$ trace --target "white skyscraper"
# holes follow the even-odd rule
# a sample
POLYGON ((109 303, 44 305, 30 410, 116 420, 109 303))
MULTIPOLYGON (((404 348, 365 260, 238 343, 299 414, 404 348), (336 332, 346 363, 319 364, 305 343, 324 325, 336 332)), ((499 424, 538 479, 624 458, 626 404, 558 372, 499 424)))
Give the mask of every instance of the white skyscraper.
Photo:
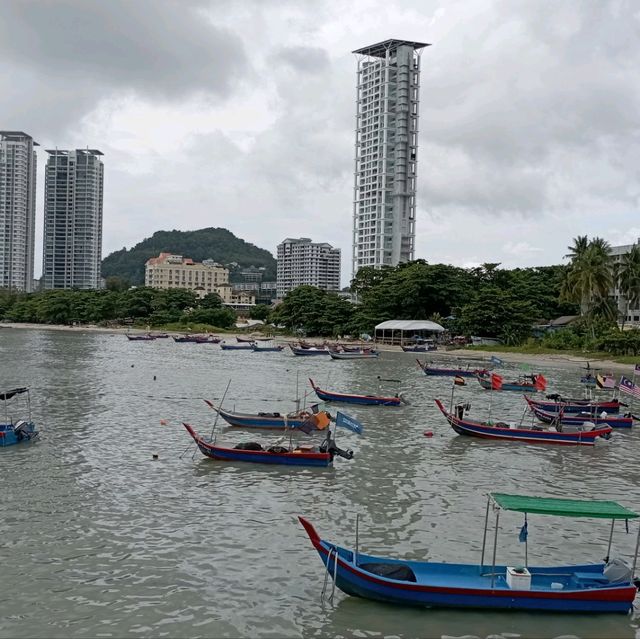
POLYGON ((288 292, 301 285, 309 285, 330 291, 340 291, 340 275, 341 251, 326 243, 314 243, 308 238, 287 238, 277 246, 277 297, 282 299, 288 292))
POLYGON ((0 288, 5 288, 30 292, 33 288, 35 222, 35 195, 37 163, 34 148, 37 144, 29 135, 18 131, 0 131, 0 288))
POLYGON ((75 150, 47 150, 48 158, 45 173, 45 182, 43 284, 44 289, 94 289, 100 287, 101 267, 103 201, 103 164, 100 150, 79 149, 75 150))
POLYGON ((386 41, 354 51, 358 58, 357 83, 357 122, 355 152, 355 172, 353 230, 353 276, 363 266, 391 266, 414 259, 420 64, 420 51, 429 44, 391 39, 386 41))

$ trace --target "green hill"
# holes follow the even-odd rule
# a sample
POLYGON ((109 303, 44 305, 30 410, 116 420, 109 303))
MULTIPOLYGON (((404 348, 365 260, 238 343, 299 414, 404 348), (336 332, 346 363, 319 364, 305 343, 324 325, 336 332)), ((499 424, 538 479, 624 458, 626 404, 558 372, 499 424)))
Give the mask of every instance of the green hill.
POLYGON ((263 281, 276 281, 276 261, 271 253, 239 238, 224 228, 207 228, 193 231, 158 231, 130 249, 123 248, 108 255, 102 262, 102 277, 118 276, 129 280, 132 285, 140 285, 144 283, 145 261, 163 252, 169 252, 191 258, 195 261, 201 261, 205 259, 212 259, 224 265, 238 263, 239 268, 229 267, 231 271, 230 278, 234 280, 234 271, 251 266, 266 268, 263 281))

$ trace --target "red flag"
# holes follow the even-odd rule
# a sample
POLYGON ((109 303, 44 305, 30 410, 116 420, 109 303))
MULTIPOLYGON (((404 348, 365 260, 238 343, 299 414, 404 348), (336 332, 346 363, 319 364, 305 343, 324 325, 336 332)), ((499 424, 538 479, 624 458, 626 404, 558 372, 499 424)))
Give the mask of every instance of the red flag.
POLYGON ((545 377, 541 374, 537 374, 535 380, 534 385, 536 389, 537 390, 541 392, 545 390, 547 385, 547 381, 545 377))
POLYGON ((502 376, 492 373, 491 376, 491 384, 492 390, 500 390, 502 387, 503 380, 502 376))

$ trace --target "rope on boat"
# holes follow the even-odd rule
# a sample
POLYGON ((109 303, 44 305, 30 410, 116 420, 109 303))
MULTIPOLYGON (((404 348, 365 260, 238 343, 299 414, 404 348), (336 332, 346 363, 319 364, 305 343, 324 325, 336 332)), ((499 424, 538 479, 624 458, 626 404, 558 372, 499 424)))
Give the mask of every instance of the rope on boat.
POLYGON ((333 546, 329 550, 327 559, 325 576, 324 577, 323 587, 321 593, 321 602, 323 604, 326 591, 328 581, 329 573, 329 567, 332 555, 335 549, 333 546))
POLYGON ((334 554, 334 565, 333 582, 331 594, 329 598, 329 602, 333 607, 335 591, 337 579, 338 559, 338 552, 336 547, 334 554))

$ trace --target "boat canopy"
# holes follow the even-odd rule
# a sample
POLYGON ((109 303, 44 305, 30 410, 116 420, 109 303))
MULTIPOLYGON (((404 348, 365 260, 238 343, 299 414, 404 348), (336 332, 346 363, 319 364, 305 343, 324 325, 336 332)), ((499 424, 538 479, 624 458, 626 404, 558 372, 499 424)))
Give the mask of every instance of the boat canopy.
POLYGON ((533 514, 541 514, 572 517, 584 517, 614 520, 625 519, 625 520, 638 518, 640 515, 613 501, 597 500, 580 500, 513 495, 500 493, 489 493, 490 497, 499 508, 507 510, 533 514))
POLYGON ((0 400, 5 401, 9 400, 16 395, 28 392, 29 389, 26 387, 21 387, 23 388, 18 388, 2 392, 0 390, 0 400))

